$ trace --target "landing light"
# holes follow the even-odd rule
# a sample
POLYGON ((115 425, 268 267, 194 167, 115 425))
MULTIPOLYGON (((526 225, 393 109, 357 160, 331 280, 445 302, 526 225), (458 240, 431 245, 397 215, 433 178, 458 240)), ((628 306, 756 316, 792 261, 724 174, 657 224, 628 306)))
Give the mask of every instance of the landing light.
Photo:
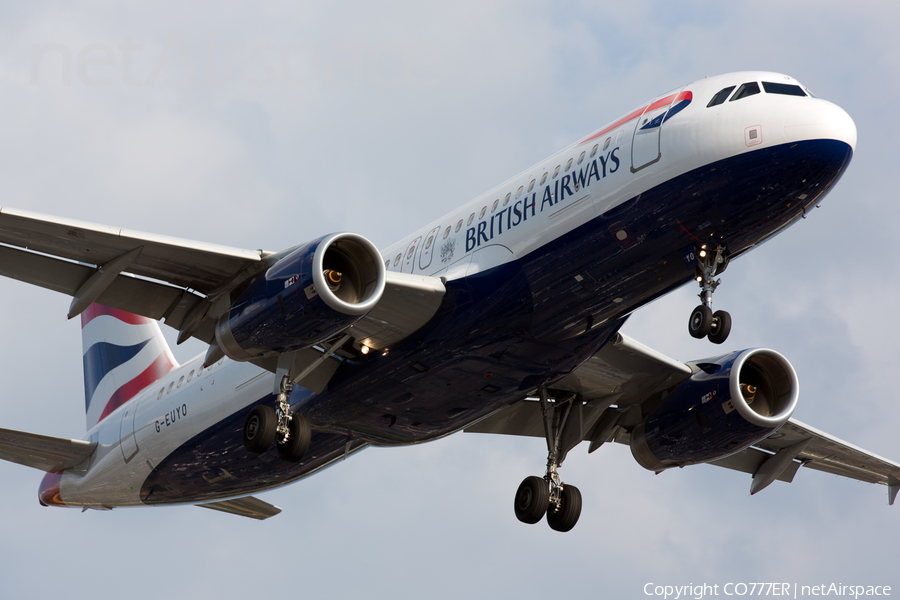
POLYGON ((701 276, 697 276, 696 279, 697 282, 701 282, 703 281, 703 277, 701 276))
POLYGON ((705 258, 707 256, 707 252, 705 250, 701 250, 699 253, 699 255, 701 258, 705 258))
POLYGON ((365 345, 361 345, 360 350, 363 355, 364 355, 368 354, 370 349, 369 347, 365 345))

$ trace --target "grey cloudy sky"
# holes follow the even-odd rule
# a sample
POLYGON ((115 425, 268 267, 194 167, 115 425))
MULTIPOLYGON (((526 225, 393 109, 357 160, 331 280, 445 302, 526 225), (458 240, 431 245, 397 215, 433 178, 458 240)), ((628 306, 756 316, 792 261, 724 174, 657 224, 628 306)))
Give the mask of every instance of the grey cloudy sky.
MULTIPOLYGON (((788 73, 849 112, 860 131, 857 153, 847 175, 810 218, 730 266, 715 300, 736 319, 728 346, 776 348, 794 363, 802 382, 798 419, 884 456, 900 461, 895 383, 900 273, 896 247, 896 100, 900 85, 899 8, 891 3, 809 1, 736 3, 472 2, 443 3, 271 2, 121 3, 96 1, 4 4, 0 9, 0 205, 233 246, 278 250, 335 230, 357 231, 384 247, 658 94, 707 75, 757 68, 788 73)), ((638 466, 624 446, 574 450, 561 471, 585 496, 581 522, 566 536, 515 521, 512 494, 523 477, 544 472, 543 441, 460 434, 424 446, 367 450, 317 476, 261 496, 285 511, 263 524, 190 507, 99 512, 41 508, 35 499, 40 472, 0 463, 0 591, 3 597, 243 597, 256 593, 334 597, 531 597, 556 592, 584 597, 643 598, 643 585, 777 581, 900 586, 895 564, 900 507, 888 508, 885 489, 802 470, 791 485, 777 483, 751 499, 749 476, 702 465, 655 476, 638 466)), ((69 298, 6 280, 0 282, 0 427, 78 438, 84 427, 80 324, 65 319, 69 298)), ((686 317, 697 301, 691 286, 636 312, 624 332, 671 356, 688 361, 717 350, 686 335, 686 317)), ((203 350, 198 344, 177 348, 182 360, 203 350)))

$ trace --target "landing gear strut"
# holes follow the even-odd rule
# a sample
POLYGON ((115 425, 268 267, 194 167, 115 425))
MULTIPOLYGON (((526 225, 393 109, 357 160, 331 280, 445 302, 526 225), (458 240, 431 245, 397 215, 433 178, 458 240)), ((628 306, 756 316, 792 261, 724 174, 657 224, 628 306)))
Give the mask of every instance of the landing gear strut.
POLYGON ((258 404, 250 412, 245 420, 243 431, 243 443, 246 450, 257 454, 265 452, 270 449, 273 443, 276 445, 279 457, 287 462, 299 462, 308 450, 312 434, 311 423, 307 417, 291 412, 288 398, 293 385, 288 376, 283 376, 274 407, 258 404))
POLYGON ((559 477, 558 471, 568 451, 582 439, 572 440, 565 439, 566 424, 573 408, 573 402, 582 402, 574 395, 563 401, 557 400, 551 404, 546 390, 541 390, 540 399, 545 436, 548 448, 547 468, 544 477, 530 476, 521 483, 517 491, 514 505, 516 517, 523 523, 534 524, 540 521, 546 513, 548 525, 553 529, 562 532, 570 531, 576 524, 580 516, 582 505, 581 493, 575 486, 564 484, 559 477))
POLYGON ((704 245, 697 249, 696 253, 698 260, 696 279, 701 287, 700 298, 702 303, 693 310, 690 316, 688 327, 690 335, 699 340, 706 336, 711 343, 720 344, 726 340, 730 332, 732 321, 730 314, 725 311, 717 311, 713 313, 711 306, 713 293, 722 281, 713 277, 724 271, 728 264, 727 252, 723 246, 717 246, 714 250, 710 250, 704 245))

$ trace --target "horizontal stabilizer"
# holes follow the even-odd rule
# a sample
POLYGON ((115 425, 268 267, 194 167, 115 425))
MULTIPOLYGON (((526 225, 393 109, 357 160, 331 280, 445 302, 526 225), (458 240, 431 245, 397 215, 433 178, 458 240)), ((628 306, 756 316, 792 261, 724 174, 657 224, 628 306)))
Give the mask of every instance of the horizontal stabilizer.
POLYGON ((42 435, 6 429, 0 429, 0 459, 12 462, 44 471, 57 473, 76 466, 82 463, 89 458, 97 447, 97 443, 42 435))
POLYGON ((247 496, 241 498, 230 500, 196 505, 201 507, 259 520, 264 520, 280 513, 282 509, 252 496, 247 496))

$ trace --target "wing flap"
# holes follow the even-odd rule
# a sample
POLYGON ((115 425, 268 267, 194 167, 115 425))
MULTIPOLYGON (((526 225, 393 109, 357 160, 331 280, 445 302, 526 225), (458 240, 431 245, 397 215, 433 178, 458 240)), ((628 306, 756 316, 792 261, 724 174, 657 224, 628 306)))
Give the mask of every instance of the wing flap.
POLYGON ((200 507, 254 519, 260 520, 264 520, 274 516, 282 512, 282 509, 252 496, 241 497, 243 498, 196 505, 200 507))
POLYGON ((98 443, 71 439, 61 438, 6 429, 0 429, 0 459, 5 460, 44 471, 57 473, 77 466, 86 461, 93 454, 98 443))
POLYGON ((259 262, 271 253, 246 250, 106 226, 8 208, 0 208, 0 243, 27 249, 73 261, 97 265, 103 265, 138 247, 142 247, 140 254, 127 270, 137 275, 167 282, 175 286, 197 290, 204 294, 214 293, 217 288, 230 281, 249 265, 259 262))
POLYGON ((808 439, 811 440, 797 457, 803 467, 870 483, 891 485, 890 479, 900 479, 900 464, 881 457, 791 418, 787 423, 776 432, 756 445, 762 449, 774 452, 808 439))
MULTIPOLYGON (((179 329, 184 318, 199 302, 205 302, 204 298, 185 290, 160 283, 125 275, 118 275, 94 301, 101 304, 157 320, 166 319, 167 324, 179 329)), ((6 246, 0 246, 0 275, 68 295, 74 295, 84 282, 95 272, 93 268, 80 264, 6 246)), ((205 330, 196 336, 208 342, 212 340, 205 330)))
MULTIPOLYGON (((750 447, 724 458, 708 463, 712 465, 726 468, 750 474, 752 476, 759 472, 761 467, 772 455, 756 448, 750 447)), ((797 471, 800 467, 801 463, 793 461, 783 470, 779 473, 775 479, 789 483, 792 481, 797 471)))

